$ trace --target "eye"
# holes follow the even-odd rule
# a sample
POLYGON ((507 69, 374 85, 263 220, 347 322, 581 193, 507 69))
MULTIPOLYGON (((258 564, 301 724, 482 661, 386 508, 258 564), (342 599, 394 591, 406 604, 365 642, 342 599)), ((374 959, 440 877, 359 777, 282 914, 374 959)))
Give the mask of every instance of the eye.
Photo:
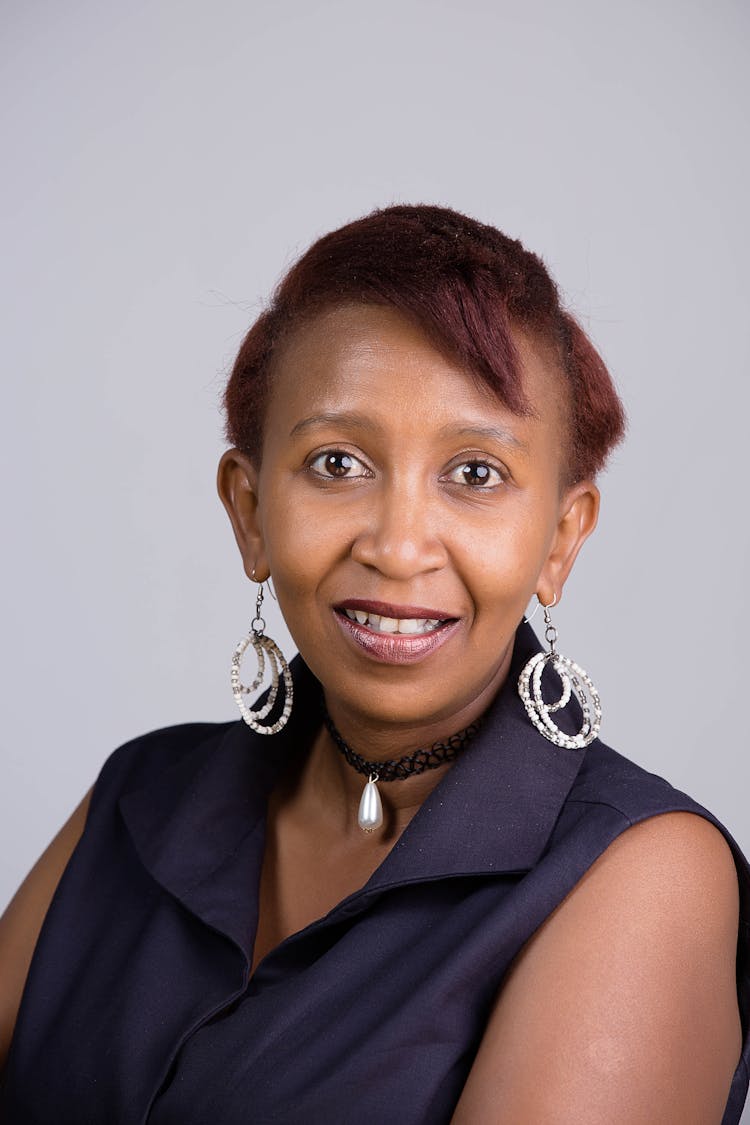
POLYGON ((365 465, 355 456, 342 450, 326 450, 316 455, 309 463, 309 468, 318 475, 332 479, 340 478, 348 479, 362 477, 371 475, 365 465))
POLYGON ((484 461, 478 460, 467 460, 453 467, 447 474, 447 478, 454 483, 469 485, 474 488, 489 488, 503 483, 504 479, 500 471, 494 466, 484 461))

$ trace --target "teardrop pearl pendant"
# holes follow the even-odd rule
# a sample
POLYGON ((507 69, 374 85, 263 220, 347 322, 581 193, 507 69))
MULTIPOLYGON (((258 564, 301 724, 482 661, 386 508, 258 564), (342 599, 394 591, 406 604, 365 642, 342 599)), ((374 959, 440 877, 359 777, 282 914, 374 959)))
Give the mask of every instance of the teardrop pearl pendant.
POLYGON ((378 775, 371 773, 363 791, 358 810, 358 825, 364 832, 369 833, 373 832, 383 824, 383 812, 381 798, 377 787, 378 775))

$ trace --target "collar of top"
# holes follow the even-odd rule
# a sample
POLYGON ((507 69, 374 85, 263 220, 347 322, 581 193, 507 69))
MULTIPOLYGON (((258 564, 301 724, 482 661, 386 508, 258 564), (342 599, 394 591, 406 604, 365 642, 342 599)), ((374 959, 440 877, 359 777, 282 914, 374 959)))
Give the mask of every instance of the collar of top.
MULTIPOLYGON (((289 723, 273 737, 256 734, 242 720, 221 726, 144 786, 124 792, 118 804, 141 862, 153 878, 202 920, 230 937, 248 954, 248 934, 254 934, 257 903, 248 888, 257 887, 263 850, 268 795, 294 755, 308 748, 320 722, 320 684, 299 655, 291 661, 295 701, 289 723)), ((362 888, 339 904, 327 917, 353 912, 390 887, 459 876, 483 876, 526 872, 538 862, 588 749, 563 749, 545 740, 529 720, 517 692, 518 676, 524 664, 542 648, 530 625, 524 621, 517 630, 509 676, 483 717, 481 729, 418 810, 390 852, 362 888)))

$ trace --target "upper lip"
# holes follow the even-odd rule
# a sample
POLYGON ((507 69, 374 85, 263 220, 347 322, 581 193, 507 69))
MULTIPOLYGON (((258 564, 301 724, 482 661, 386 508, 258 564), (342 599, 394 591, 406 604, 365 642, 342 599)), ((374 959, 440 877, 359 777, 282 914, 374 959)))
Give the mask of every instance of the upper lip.
POLYGON ((333 609, 342 610, 358 610, 386 617, 397 619, 408 619, 445 620, 454 619, 454 615, 450 614, 443 610, 411 605, 398 605, 373 600, 352 598, 341 602, 335 605, 333 609))

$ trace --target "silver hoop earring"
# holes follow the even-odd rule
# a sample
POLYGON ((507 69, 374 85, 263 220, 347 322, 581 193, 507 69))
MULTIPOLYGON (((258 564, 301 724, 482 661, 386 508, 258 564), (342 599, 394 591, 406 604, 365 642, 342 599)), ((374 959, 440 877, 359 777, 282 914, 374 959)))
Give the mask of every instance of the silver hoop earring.
POLYGON ((275 734, 285 726, 292 708, 293 686, 289 666, 277 644, 264 633, 266 623, 261 614, 263 599, 263 584, 260 582, 256 602, 256 610, 249 634, 237 646, 232 657, 231 670, 231 683, 233 695, 245 722, 256 732, 266 735, 275 734), (247 706, 243 697, 257 690, 263 682, 267 657, 269 658, 271 682, 268 698, 263 706, 256 709, 247 706), (256 677, 250 685, 243 685, 240 680, 240 665, 246 649, 253 645, 258 665, 256 677), (280 680, 284 681, 284 702, 281 716, 274 722, 262 722, 272 711, 276 703, 280 680))
POLYGON ((556 596, 550 605, 540 604, 544 610, 545 638, 550 647, 548 652, 541 652, 534 655, 523 668, 518 681, 518 690, 530 719, 541 734, 556 745, 571 749, 579 749, 588 745, 597 737, 601 724, 602 713, 599 695, 589 676, 579 665, 557 652, 556 647, 558 633, 551 620, 550 610, 557 600, 556 596), (558 727, 551 717, 553 713, 565 707, 573 694, 577 700, 582 710, 582 727, 577 735, 568 735, 558 727), (542 675, 546 666, 550 664, 559 677, 562 687, 561 694, 555 703, 545 703, 542 693, 542 675))

